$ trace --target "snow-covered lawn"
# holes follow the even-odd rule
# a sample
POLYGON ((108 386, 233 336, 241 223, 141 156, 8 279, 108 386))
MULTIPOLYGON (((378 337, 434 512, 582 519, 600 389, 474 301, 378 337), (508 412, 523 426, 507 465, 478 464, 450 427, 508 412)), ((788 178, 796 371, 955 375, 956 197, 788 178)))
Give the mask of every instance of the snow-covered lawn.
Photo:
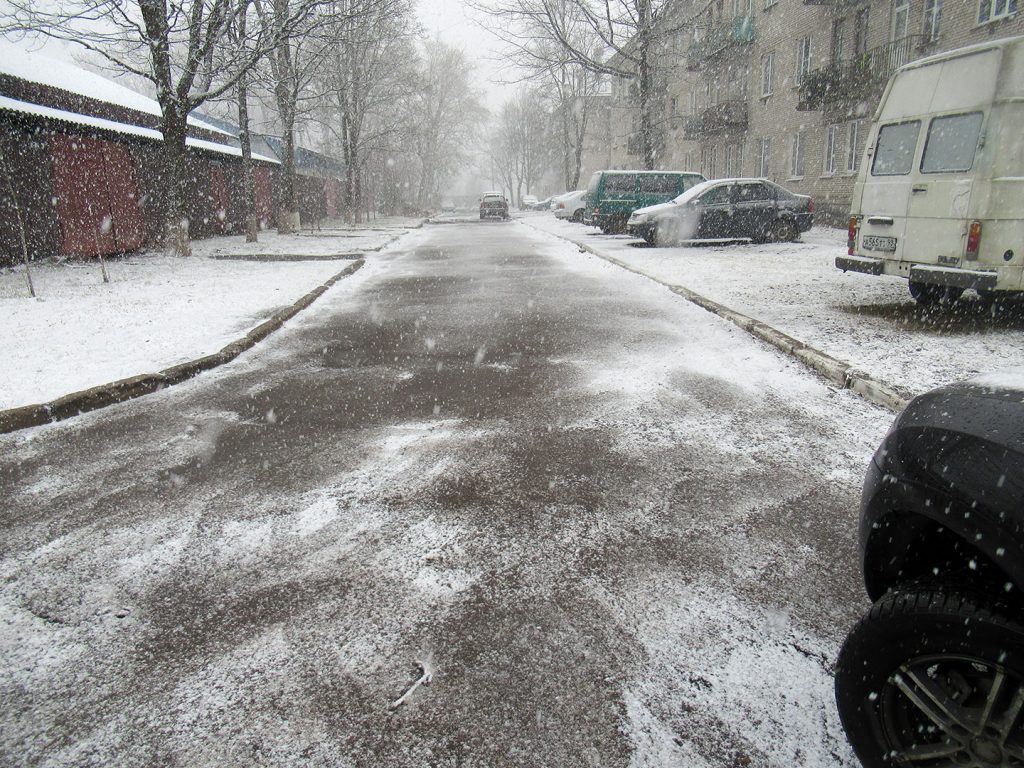
POLYGON ((379 250, 405 233, 409 227, 418 225, 421 220, 395 217, 372 220, 362 225, 348 226, 341 222, 324 220, 319 230, 304 229, 293 235, 279 236, 276 231, 268 230, 260 233, 258 244, 247 243, 242 235, 210 238, 192 243, 194 254, 216 258, 243 258, 247 256, 268 256, 327 258, 345 254, 360 253, 379 250))
POLYGON ((596 229, 555 219, 551 214, 537 214, 524 218, 529 225, 582 242, 659 280, 691 289, 703 296, 756 319, 884 381, 917 393, 976 374, 1023 362, 1024 353, 1024 305, 991 318, 976 302, 965 300, 953 309, 924 313, 910 297, 904 279, 840 272, 834 265, 835 255, 845 253, 846 230, 818 227, 803 235, 800 243, 742 244, 653 249, 630 237, 600 235, 596 229))
POLYGON ((99 262, 38 263, 32 269, 37 299, 28 298, 22 267, 0 271, 0 310, 5 326, 0 343, 0 409, 45 402, 74 391, 165 368, 215 352, 349 265, 350 260, 275 261, 216 259, 217 254, 305 254, 321 259, 330 254, 344 254, 381 248, 406 231, 395 227, 402 222, 389 220, 390 228, 324 230, 317 238, 308 233, 282 237, 272 232, 261 233, 259 244, 246 244, 243 237, 214 238, 193 242, 193 258, 176 258, 157 253, 143 253, 106 261, 111 282, 103 283, 99 262))

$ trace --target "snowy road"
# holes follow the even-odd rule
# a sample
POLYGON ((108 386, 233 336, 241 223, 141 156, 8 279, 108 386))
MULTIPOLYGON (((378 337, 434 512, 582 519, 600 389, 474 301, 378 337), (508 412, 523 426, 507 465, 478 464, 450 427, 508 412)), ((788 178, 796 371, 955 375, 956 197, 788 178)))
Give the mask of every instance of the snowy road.
POLYGON ((0 438, 0 763, 37 765, 568 766, 856 766, 833 710, 830 670, 840 639, 864 607, 856 565, 855 515, 863 469, 892 415, 831 387, 793 362, 664 289, 516 222, 427 227, 375 257, 272 339, 225 368, 165 392, 65 422, 0 438), (432 677, 392 708, 426 670, 432 677))

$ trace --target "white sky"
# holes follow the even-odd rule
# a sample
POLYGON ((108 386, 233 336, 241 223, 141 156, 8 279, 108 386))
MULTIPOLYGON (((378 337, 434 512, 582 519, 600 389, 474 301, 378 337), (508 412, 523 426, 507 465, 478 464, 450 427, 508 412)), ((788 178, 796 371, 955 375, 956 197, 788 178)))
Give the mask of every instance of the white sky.
POLYGON ((503 71, 500 41, 485 28, 489 20, 485 16, 470 10, 462 0, 419 0, 418 17, 426 32, 430 35, 462 49, 472 61, 477 63, 482 77, 478 85, 485 93, 485 100, 488 107, 495 111, 516 87, 501 82, 510 78, 510 73, 503 71), (474 19, 480 20, 485 26, 476 23, 474 19))

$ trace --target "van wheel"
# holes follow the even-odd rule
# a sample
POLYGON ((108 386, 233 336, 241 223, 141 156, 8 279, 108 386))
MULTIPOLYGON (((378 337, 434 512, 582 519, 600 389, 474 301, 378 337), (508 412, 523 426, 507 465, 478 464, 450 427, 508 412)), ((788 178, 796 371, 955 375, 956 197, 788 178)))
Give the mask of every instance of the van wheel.
POLYGON ((771 226, 770 232, 772 240, 783 242, 795 241, 799 234, 795 225, 791 220, 785 219, 777 219, 771 226))
POLYGON ((964 288, 928 284, 917 282, 909 282, 908 286, 911 295, 919 305, 926 307, 951 305, 961 298, 964 288))

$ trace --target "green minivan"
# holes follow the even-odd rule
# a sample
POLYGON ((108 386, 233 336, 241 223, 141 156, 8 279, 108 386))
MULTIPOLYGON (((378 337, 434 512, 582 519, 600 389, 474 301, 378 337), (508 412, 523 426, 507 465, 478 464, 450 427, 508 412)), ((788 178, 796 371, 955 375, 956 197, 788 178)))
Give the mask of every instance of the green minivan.
POLYGON ((707 180, 702 174, 689 172, 620 170, 600 170, 592 175, 588 184, 584 220, 586 224, 599 227, 605 234, 624 231, 626 223, 633 211, 651 205, 667 202, 677 197, 697 184, 707 180))

